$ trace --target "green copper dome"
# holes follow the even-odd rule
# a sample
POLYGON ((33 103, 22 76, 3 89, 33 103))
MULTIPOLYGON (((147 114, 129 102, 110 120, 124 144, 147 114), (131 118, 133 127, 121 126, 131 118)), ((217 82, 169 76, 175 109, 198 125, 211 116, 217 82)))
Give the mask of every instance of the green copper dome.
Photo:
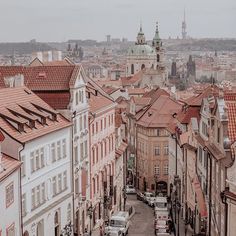
POLYGON ((127 56, 138 56, 136 57, 145 56, 156 56, 155 49, 150 46, 146 44, 140 44, 142 45, 136 44, 138 45, 131 46, 128 50, 127 56))

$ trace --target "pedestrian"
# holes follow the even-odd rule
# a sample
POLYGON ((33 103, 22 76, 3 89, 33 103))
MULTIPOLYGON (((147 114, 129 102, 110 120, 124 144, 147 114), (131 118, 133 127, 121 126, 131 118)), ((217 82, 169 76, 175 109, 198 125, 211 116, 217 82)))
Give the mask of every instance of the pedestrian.
POLYGON ((87 229, 86 227, 83 235, 84 236, 89 236, 90 235, 87 230, 87 229))

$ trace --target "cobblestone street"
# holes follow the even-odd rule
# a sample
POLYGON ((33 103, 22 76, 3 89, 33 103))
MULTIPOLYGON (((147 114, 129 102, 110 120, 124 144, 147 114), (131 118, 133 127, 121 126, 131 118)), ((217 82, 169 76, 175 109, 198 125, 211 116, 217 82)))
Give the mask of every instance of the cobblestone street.
POLYGON ((154 217, 152 208, 147 205, 141 201, 140 201, 136 199, 136 195, 129 195, 128 198, 128 204, 133 206, 135 209, 135 213, 131 220, 129 232, 128 236, 154 236, 154 230, 153 223, 154 217))

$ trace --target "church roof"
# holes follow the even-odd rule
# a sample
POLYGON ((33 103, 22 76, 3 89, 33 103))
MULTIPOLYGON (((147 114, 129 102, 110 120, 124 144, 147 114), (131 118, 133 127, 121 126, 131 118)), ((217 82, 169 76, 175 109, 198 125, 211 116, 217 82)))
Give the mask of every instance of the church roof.
POLYGON ((136 44, 138 45, 134 45, 129 48, 128 51, 127 55, 130 56, 142 57, 145 56, 156 56, 156 54, 154 48, 153 49, 150 45, 144 44, 136 44))

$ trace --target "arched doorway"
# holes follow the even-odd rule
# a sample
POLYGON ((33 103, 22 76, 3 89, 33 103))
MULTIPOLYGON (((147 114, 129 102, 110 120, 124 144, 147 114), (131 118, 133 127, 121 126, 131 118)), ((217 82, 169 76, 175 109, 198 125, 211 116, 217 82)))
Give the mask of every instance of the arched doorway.
POLYGON ((23 234, 23 236, 29 236, 28 230, 27 232, 26 230, 23 234))
POLYGON ((43 236, 44 234, 43 222, 41 220, 37 225, 37 236, 43 236))
POLYGON ((160 182, 156 182, 156 194, 163 194, 165 197, 167 194, 167 183, 164 181, 158 181, 160 182))
POLYGON ((143 189, 145 193, 147 190, 147 185, 145 177, 143 179, 143 189))
POLYGON ((134 74, 134 64, 131 64, 131 74, 134 74))
POLYGON ((59 216, 58 212, 56 212, 54 218, 54 234, 55 236, 59 236, 60 227, 59 222, 59 216))
POLYGON ((145 65, 143 64, 142 63, 141 70, 145 69, 145 65))

